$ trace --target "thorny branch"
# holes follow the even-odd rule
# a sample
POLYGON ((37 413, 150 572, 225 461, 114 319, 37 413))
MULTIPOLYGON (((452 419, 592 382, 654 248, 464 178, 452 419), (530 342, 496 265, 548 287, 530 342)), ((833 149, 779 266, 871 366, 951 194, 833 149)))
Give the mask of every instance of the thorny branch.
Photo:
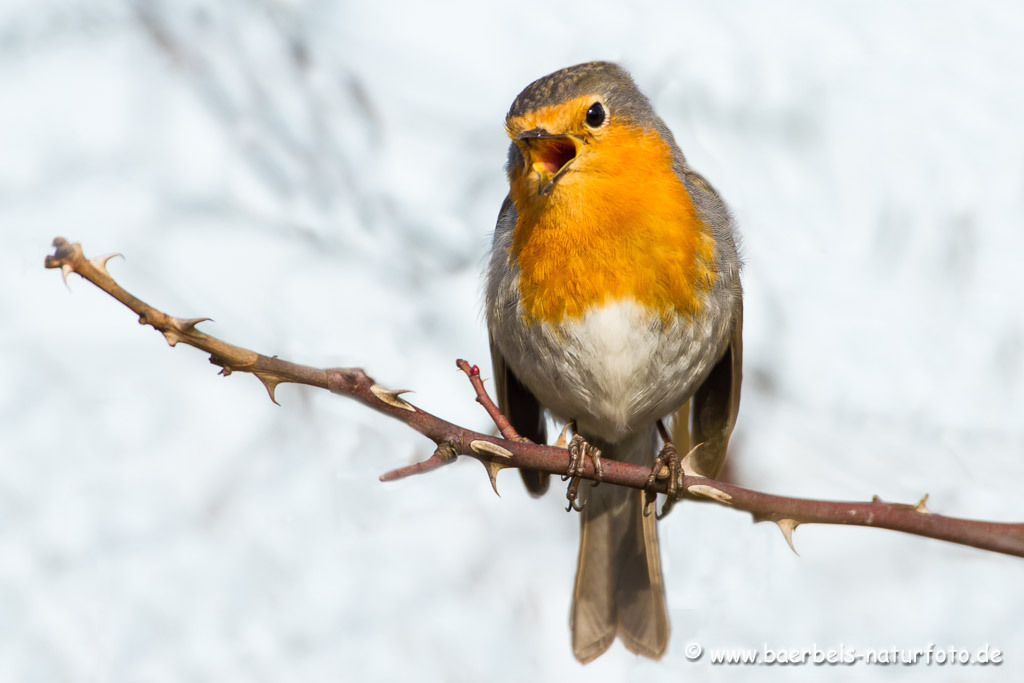
MULTIPOLYGON (((124 290, 108 273, 105 266, 113 255, 86 259, 80 245, 56 237, 54 253, 46 257, 45 267, 61 269, 65 279, 74 271, 137 313, 140 324, 147 324, 161 332, 172 347, 182 342, 210 354, 210 362, 221 367, 223 376, 239 371, 253 374, 263 383, 274 403, 276 386, 289 382, 318 387, 358 400, 371 408, 399 420, 432 440, 437 446, 432 456, 425 461, 386 473, 379 478, 388 481, 433 470, 461 456, 469 456, 484 464, 496 493, 495 476, 500 469, 525 467, 565 476, 571 463, 565 447, 533 444, 516 433, 486 394, 478 368, 460 360, 457 365, 470 378, 478 398, 502 433, 501 438, 463 428, 421 410, 400 397, 404 391, 383 388, 360 368, 314 368, 268 356, 231 344, 197 330, 196 325, 207 318, 179 319, 161 312, 124 290)), ((715 503, 751 513, 755 521, 776 522, 792 548, 792 532, 799 524, 814 523, 878 527, 1024 557, 1024 524, 1000 523, 949 517, 933 513, 925 507, 927 494, 915 505, 885 502, 876 497, 870 502, 829 501, 776 496, 684 472, 676 482, 682 498, 715 503)), ((648 489, 649 467, 604 459, 602 484, 648 489)), ((596 479, 592 461, 584 460, 579 475, 585 479, 596 479)), ((652 489, 664 494, 668 484, 665 478, 657 478, 652 489)))

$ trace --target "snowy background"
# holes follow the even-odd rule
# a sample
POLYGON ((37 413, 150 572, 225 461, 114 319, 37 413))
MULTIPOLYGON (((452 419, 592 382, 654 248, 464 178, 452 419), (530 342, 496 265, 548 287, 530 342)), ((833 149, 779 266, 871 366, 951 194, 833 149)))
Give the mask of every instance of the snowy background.
POLYGON ((417 405, 477 430, 491 427, 453 363, 458 356, 488 366, 479 274, 505 186, 503 115, 517 92, 533 79, 571 63, 605 57, 630 67, 688 156, 730 202, 745 238, 746 384, 729 472, 736 482, 779 494, 914 502, 927 491, 934 511, 997 520, 1021 520, 1024 476, 1024 12, 1014 3, 630 3, 522 3, 486 11, 482 3, 130 2, 4 0, 0 9, 0 681, 590 681, 821 677, 953 680, 1011 679, 1024 673, 1024 565, 1021 560, 879 530, 802 526, 793 556, 776 528, 714 505, 683 505, 661 526, 673 635, 663 662, 640 661, 619 646, 583 670, 570 655, 567 620, 579 525, 557 492, 531 501, 513 473, 502 473, 495 498, 478 463, 467 461, 426 476, 383 486, 378 474, 429 455, 428 442, 393 422, 325 392, 283 385, 275 407, 251 376, 219 377, 198 351, 173 348, 91 284, 41 268, 54 235, 82 242, 89 256, 122 251, 111 272, 133 293, 176 316, 212 316, 205 330, 257 350, 318 366, 361 365, 385 385, 413 389, 417 405), (1003 667, 715 667, 683 657, 689 642, 706 647, 999 648, 1006 653, 1003 667))

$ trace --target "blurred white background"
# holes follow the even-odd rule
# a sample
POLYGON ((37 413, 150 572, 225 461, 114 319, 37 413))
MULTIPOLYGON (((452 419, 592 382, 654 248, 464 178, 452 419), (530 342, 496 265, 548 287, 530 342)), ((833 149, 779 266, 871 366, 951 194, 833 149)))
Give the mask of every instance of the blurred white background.
POLYGON ((793 556, 777 529, 718 506, 684 504, 660 527, 674 634, 663 662, 640 661, 619 646, 583 670, 571 656, 566 625, 579 526, 558 492, 531 501, 512 472, 500 475, 498 499, 473 461, 386 486, 376 476, 430 454, 429 443, 406 428, 325 392, 282 386, 275 407, 251 376, 218 377, 201 353, 168 345, 120 305, 85 282, 41 268, 54 235, 82 242, 88 255, 122 251, 111 272, 133 293, 176 316, 212 316, 203 329, 236 343, 314 366, 361 365, 385 385, 415 389, 413 403, 471 428, 491 428, 453 362, 459 356, 488 367, 479 276, 505 186, 503 117, 514 96, 531 80, 566 65, 598 58, 619 61, 632 70, 690 159, 730 202, 745 238, 746 384, 729 474, 741 484, 785 495, 913 502, 929 491, 935 512, 1005 521, 1024 520, 1024 124, 1024 11, 1015 3, 848 2, 612 3, 393 3, 5 0, 0 9, 0 629, 0 681, 591 681, 822 677, 954 680, 1011 679, 1024 673, 1024 567, 1021 560, 879 530, 801 526, 793 556), (1002 667, 715 667, 683 657, 689 642, 708 648, 999 648, 1005 653, 1002 667))

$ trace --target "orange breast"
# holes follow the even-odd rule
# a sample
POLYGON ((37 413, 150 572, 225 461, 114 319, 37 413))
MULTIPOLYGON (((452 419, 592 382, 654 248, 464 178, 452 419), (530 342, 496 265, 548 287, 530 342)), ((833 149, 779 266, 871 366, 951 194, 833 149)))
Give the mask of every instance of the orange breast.
POLYGON ((514 178, 510 190, 518 215, 511 251, 520 268, 520 292, 526 317, 554 324, 583 315, 587 310, 615 300, 631 298, 666 317, 679 313, 694 315, 701 309, 701 296, 714 284, 714 240, 702 223, 685 188, 672 169, 671 150, 656 132, 639 130, 620 125, 584 151, 547 196, 538 197, 514 178))

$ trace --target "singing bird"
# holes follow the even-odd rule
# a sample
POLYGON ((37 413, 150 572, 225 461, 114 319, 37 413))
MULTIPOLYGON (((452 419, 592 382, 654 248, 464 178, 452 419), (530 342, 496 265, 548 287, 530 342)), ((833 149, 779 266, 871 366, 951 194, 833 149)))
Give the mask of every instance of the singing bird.
MULTIPOLYGON (((671 133, 625 69, 608 62, 591 62, 566 68, 532 82, 515 99, 507 115, 509 192, 499 212, 486 279, 486 311, 499 406, 519 433, 538 443, 546 443, 545 411, 576 426, 572 452, 649 465, 664 476, 666 458, 674 467, 672 448, 658 450, 658 420, 676 415, 676 441, 693 436, 692 468, 709 478, 719 474, 738 411, 742 360, 742 297, 735 229, 729 212, 714 188, 689 166, 671 133)), ((618 635, 631 652, 657 659, 666 651, 669 632, 655 517, 645 514, 644 492, 606 484, 582 491, 581 533, 570 620, 573 653, 583 663, 598 657, 618 635)), ((548 475, 535 471, 521 472, 530 493, 541 495, 548 488, 548 475)))

